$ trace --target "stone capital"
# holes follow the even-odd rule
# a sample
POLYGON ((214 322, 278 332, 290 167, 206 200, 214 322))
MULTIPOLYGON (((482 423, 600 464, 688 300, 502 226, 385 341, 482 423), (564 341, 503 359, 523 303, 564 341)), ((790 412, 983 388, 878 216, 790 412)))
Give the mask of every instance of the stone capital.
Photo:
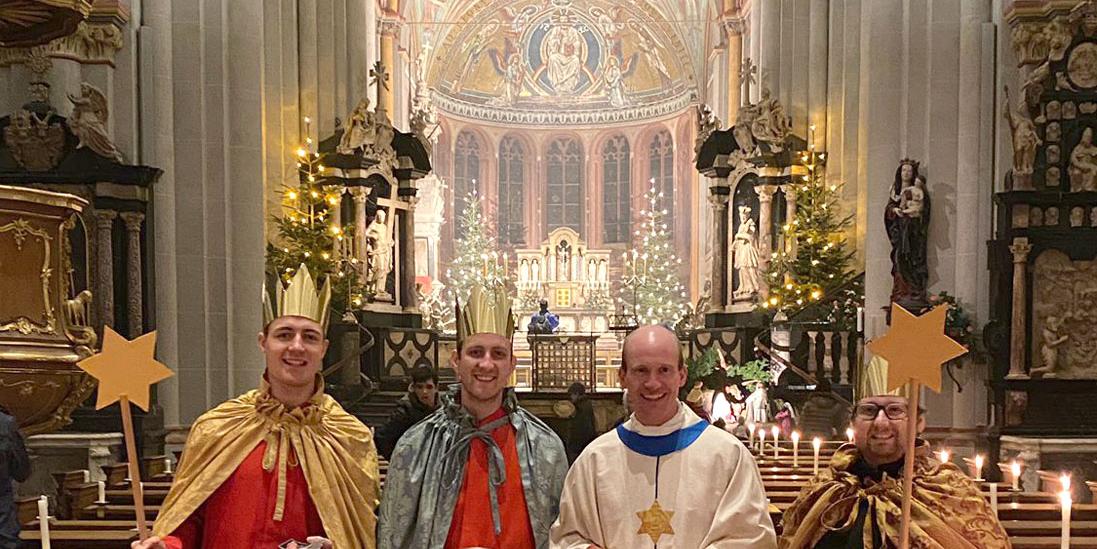
POLYGON ((113 226, 113 222, 118 216, 118 212, 113 210, 96 210, 94 213, 97 228, 101 230, 109 229, 113 226))
POLYGON ((774 185, 761 185, 753 187, 759 198, 759 203, 770 203, 778 187, 774 185))
POLYGON ((1023 263, 1027 262, 1028 255, 1031 251, 1032 247, 1026 238, 1015 238, 1012 245, 1008 246, 1013 255, 1013 263, 1023 263))
POLYGON ((721 22, 728 36, 742 36, 746 30, 746 22, 742 17, 738 16, 725 15, 721 22))
POLYGON ((390 36, 398 39, 401 30, 405 22, 397 14, 384 14, 379 20, 379 33, 383 36, 390 36))
POLYGON ((370 193, 370 189, 363 187, 353 187, 350 191, 356 204, 360 205, 364 205, 370 193))
POLYGON ((128 232, 140 232, 142 222, 145 218, 145 214, 138 212, 124 212, 119 215, 125 223, 128 232))
POLYGON ((727 205, 729 201, 729 195, 725 194, 714 194, 716 193, 708 195, 708 201, 713 205, 714 209, 720 210, 721 209, 726 209, 727 205))
POLYGON ((798 189, 791 185, 786 185, 783 188, 787 200, 791 202, 795 202, 798 197, 798 189))

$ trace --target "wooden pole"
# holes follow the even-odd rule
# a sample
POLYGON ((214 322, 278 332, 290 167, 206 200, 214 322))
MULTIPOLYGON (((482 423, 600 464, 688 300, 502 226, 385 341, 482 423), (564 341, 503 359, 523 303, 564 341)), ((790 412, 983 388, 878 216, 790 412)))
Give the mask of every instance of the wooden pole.
POLYGON ((911 508, 915 455, 915 442, 917 435, 918 414, 920 395, 920 383, 912 378, 910 381, 911 393, 908 415, 908 425, 904 466, 902 510, 902 518, 900 536, 900 549, 910 549, 911 508))
POLYGON ((143 498, 143 491, 138 463, 138 455, 136 449, 135 436, 129 401, 127 394, 121 394, 119 404, 120 404, 127 455, 127 463, 135 509, 139 539, 144 540, 149 537, 143 498))

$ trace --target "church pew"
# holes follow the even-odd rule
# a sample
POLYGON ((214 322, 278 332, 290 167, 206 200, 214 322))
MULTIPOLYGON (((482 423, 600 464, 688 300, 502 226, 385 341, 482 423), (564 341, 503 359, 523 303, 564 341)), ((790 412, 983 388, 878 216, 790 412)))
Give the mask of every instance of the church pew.
MULTIPOLYGON (((1061 540, 1059 536, 1042 536, 1038 537, 1021 536, 1017 537, 1011 537, 1010 541, 1013 549, 1059 549, 1061 546, 1061 540)), ((1088 537, 1072 536, 1070 547, 1073 549, 1097 549, 1097 537, 1088 537)))
MULTIPOLYGON (((63 530, 59 531, 51 531, 50 538, 51 549, 124 549, 129 547, 138 537, 136 532, 117 530, 63 530)), ((41 547, 41 540, 40 531, 36 529, 21 532, 20 537, 24 542, 22 548, 27 549, 36 549, 41 547)))
MULTIPOLYGON (((1025 537, 1034 537, 1057 536, 1061 534, 1061 520, 1051 520, 1041 521, 1035 520, 1002 520, 1002 525, 1010 536, 1025 537)), ((1071 520, 1072 536, 1097 537, 1097 521, 1071 520)))

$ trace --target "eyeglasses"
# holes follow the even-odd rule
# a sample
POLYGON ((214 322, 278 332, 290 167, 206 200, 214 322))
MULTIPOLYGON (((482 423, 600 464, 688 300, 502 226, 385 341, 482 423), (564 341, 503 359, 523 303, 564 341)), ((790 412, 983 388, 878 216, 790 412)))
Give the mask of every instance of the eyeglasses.
POLYGON ((862 403, 855 406, 855 418, 870 421, 872 421, 876 419, 882 409, 889 420, 899 420, 908 418, 908 405, 899 403, 893 403, 883 406, 872 403, 862 403))

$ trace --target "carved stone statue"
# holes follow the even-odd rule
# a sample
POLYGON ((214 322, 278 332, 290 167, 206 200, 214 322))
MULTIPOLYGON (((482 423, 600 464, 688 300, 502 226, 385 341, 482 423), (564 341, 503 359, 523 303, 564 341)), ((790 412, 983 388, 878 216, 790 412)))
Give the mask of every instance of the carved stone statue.
POLYGON ((694 158, 696 159, 700 152, 703 143, 715 132, 719 130, 721 122, 717 116, 712 111, 711 107, 707 104, 703 104, 698 107, 698 133, 695 141, 694 158))
POLYGON ((1010 126, 1011 130, 1013 153, 1013 176, 1014 188, 1030 188, 1037 146, 1042 143, 1037 133, 1035 124, 1027 112, 1024 102, 1014 111, 1011 107, 1008 85, 1005 89, 1005 97, 1003 107, 1003 113, 1010 126))
POLYGON ((108 134, 106 127, 109 117, 108 103, 104 94, 97 87, 85 82, 80 85, 80 97, 69 94, 69 99, 74 105, 73 113, 68 122, 71 130, 79 140, 77 148, 86 147, 98 155, 122 163, 122 158, 108 134))
POLYGON ((367 284, 375 296, 387 297, 387 279, 393 265, 393 248, 394 242, 390 234, 389 228, 386 222, 386 210, 378 209, 373 221, 367 228, 365 232, 365 237, 367 245, 366 253, 367 267, 367 284))
POLYGON ((733 265, 739 276, 739 285, 733 293, 733 299, 749 299, 758 293, 761 287, 760 266, 760 260, 756 243, 756 225, 750 216, 751 208, 747 206, 739 206, 739 226, 736 232, 732 246, 733 265))
POLYGON ((1049 378, 1056 377, 1055 371, 1058 367, 1059 347, 1069 339, 1068 335, 1059 335, 1062 325, 1062 318, 1050 314, 1045 321, 1042 333, 1042 343, 1040 349, 1042 364, 1038 367, 1031 368, 1030 375, 1035 376, 1041 376, 1049 378))
POLYGON ((29 86, 30 101, 11 115, 10 124, 4 129, 3 138, 15 162, 28 171, 47 171, 56 167, 61 160, 65 142, 65 132, 55 110, 49 102, 50 85, 42 81, 33 81, 29 86))
POLYGON ((362 98, 348 119, 347 124, 337 149, 340 154, 354 154, 356 150, 366 144, 369 139, 375 120, 375 114, 369 110, 370 102, 368 98, 362 98))
POLYGON ((762 88, 761 98, 758 104, 758 115, 752 123, 752 132, 755 139, 769 144, 773 152, 780 152, 783 148, 783 142, 791 130, 791 118, 785 113, 785 109, 776 98, 771 97, 771 93, 768 88, 762 88))
POLYGON ((928 280, 927 245, 931 208, 930 195, 925 187, 924 178, 919 185, 918 162, 905 158, 897 168, 885 212, 884 221, 891 247, 893 285, 890 299, 911 310, 918 310, 928 305, 926 290, 928 280), (912 207, 911 200, 922 202, 912 207))
POLYGON ((1072 151, 1070 157, 1070 164, 1068 171, 1070 178, 1071 192, 1088 191, 1097 190, 1097 146, 1093 142, 1093 129, 1087 126, 1083 131, 1079 142, 1072 151))
POLYGON ((88 290, 82 290, 75 298, 65 300, 65 306, 68 324, 73 327, 85 327, 90 326, 89 321, 89 308, 92 298, 92 293, 88 290))
POLYGON ((556 332, 559 326, 559 321, 558 316, 548 310, 548 301, 542 298, 539 302, 539 311, 532 316, 528 325, 527 330, 530 335, 541 335, 552 334, 556 332))

